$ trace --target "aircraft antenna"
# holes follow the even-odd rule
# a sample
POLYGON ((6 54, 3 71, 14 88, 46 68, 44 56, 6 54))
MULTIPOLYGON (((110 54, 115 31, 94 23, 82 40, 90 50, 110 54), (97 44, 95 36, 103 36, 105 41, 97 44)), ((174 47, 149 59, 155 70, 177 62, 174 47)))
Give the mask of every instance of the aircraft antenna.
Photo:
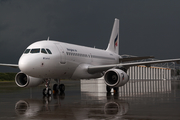
POLYGON ((48 35, 47 41, 49 41, 49 37, 48 35))

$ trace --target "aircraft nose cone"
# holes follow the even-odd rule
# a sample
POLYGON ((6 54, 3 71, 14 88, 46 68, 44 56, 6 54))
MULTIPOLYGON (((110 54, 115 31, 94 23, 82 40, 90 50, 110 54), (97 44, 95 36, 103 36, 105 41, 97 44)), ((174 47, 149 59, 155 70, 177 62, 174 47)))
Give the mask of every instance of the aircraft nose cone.
POLYGON ((26 70, 27 66, 27 65, 26 61, 24 57, 21 57, 19 60, 19 64, 18 62, 19 66, 19 69, 24 72, 26 70))
POLYGON ((18 62, 20 70, 25 73, 28 73, 30 69, 31 65, 28 61, 30 61, 27 59, 31 59, 30 58, 23 56, 19 59, 19 64, 18 62))

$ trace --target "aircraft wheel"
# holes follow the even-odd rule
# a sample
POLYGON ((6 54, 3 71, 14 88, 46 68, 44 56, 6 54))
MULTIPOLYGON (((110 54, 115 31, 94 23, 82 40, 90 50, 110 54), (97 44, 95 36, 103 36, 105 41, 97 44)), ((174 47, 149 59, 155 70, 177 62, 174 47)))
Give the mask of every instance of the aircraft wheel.
POLYGON ((119 91, 119 87, 114 87, 116 88, 112 88, 114 89, 114 93, 118 93, 119 91))
POLYGON ((59 85, 55 84, 53 86, 53 92, 54 94, 58 93, 58 86, 59 85))
POLYGON ((64 84, 60 84, 59 86, 60 92, 64 92, 65 90, 65 85, 64 84))
POLYGON ((44 88, 43 91, 43 95, 46 96, 51 96, 52 92, 52 90, 48 88, 49 89, 44 88))
POLYGON ((107 85, 106 88, 106 89, 108 93, 111 92, 111 87, 107 85))
POLYGON ((48 88, 48 90, 47 95, 50 96, 51 96, 52 92, 52 90, 48 88))
POLYGON ((46 96, 47 94, 46 88, 44 88, 43 91, 43 95, 46 96))

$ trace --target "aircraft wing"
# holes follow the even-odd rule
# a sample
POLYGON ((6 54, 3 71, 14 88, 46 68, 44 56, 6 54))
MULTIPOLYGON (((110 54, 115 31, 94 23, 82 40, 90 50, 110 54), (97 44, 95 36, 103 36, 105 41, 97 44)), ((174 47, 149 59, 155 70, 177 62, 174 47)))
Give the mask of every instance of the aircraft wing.
POLYGON ((119 61, 122 62, 120 63, 129 61, 140 60, 145 59, 154 58, 154 56, 144 56, 142 57, 134 57, 120 58, 119 61))
POLYGON ((89 66, 88 68, 88 72, 93 74, 93 73, 105 71, 112 68, 117 68, 126 67, 124 68, 128 67, 140 65, 144 65, 149 66, 152 64, 162 63, 171 62, 178 62, 176 63, 180 62, 180 58, 176 59, 169 59, 163 60, 149 61, 139 62, 125 63, 115 64, 107 65, 93 66, 89 66))
POLYGON ((0 63, 0 66, 4 66, 16 68, 20 68, 19 67, 17 64, 6 64, 0 63))

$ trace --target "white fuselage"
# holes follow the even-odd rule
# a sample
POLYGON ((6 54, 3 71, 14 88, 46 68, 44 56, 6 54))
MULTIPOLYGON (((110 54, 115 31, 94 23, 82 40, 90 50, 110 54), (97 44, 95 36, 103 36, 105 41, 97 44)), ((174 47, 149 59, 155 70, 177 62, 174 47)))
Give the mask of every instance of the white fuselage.
POLYGON ((104 50, 93 48, 87 47, 71 44, 61 42, 53 41, 41 41, 31 44, 27 49, 31 50, 27 53, 23 53, 19 61, 19 66, 20 70, 28 75, 35 77, 42 78, 55 78, 53 79, 59 78, 57 79, 66 78, 80 79, 82 78, 87 79, 95 77, 101 77, 102 73, 90 74, 86 71, 83 71, 83 68, 85 68, 89 66, 100 65, 104 65, 115 64, 119 63, 119 60, 120 56, 112 52, 104 50), (33 49, 40 49, 40 52, 31 53, 32 48, 33 49), (50 50, 52 54, 49 54, 47 51, 48 48, 50 50), (45 49, 46 53, 41 52, 42 49, 45 49))

